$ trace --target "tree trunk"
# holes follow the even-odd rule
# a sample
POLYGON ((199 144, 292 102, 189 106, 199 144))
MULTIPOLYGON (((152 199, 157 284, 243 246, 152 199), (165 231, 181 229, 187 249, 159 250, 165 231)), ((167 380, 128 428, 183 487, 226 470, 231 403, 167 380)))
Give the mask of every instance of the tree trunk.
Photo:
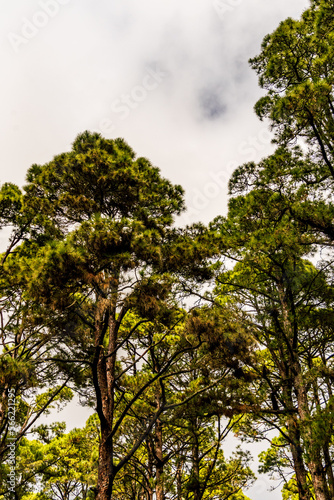
POLYGON ((295 416, 289 418, 287 425, 289 436, 291 440, 290 445, 291 452, 293 457, 294 469, 296 476, 297 487, 298 489, 299 500, 311 500, 312 496, 307 483, 307 472, 305 466, 303 457, 303 453, 300 441, 300 434, 297 420, 295 416))
POLYGON ((324 476, 324 472, 321 460, 320 453, 315 462, 311 461, 308 464, 309 469, 311 474, 316 500, 332 500, 332 498, 330 497, 326 481, 324 476))
POLYGON ((101 424, 101 440, 99 448, 99 454, 98 477, 98 492, 96 500, 111 500, 114 477, 113 464, 113 458, 112 447, 109 439, 108 438, 110 431, 109 427, 102 428, 101 424))
POLYGON ((200 500, 202 495, 201 496, 200 483, 200 479, 199 450, 197 434, 196 432, 197 428, 197 423, 195 420, 194 425, 194 441, 192 449, 192 454, 193 470, 192 472, 194 480, 193 483, 194 500, 200 500))
MULTIPOLYGON (((310 412, 307 392, 303 378, 302 369, 299 361, 298 344, 298 326, 292 292, 289 284, 285 291, 280 283, 278 287, 282 310, 283 322, 283 326, 282 331, 283 335, 282 340, 286 343, 289 369, 287 371, 288 380, 291 376, 294 390, 297 400, 297 408, 300 424, 296 422, 298 429, 297 433, 302 432, 304 453, 307 458, 305 461, 311 475, 316 500, 331 500, 328 489, 321 456, 321 444, 313 435, 312 424, 312 420, 310 412)), ((301 451, 297 449, 295 455, 300 474, 300 486, 305 483, 301 466, 300 458, 302 458, 301 451)), ((302 487, 304 493, 306 487, 302 487)))
POLYGON ((328 443, 326 443, 323 447, 323 451, 325 462, 326 469, 326 473, 328 478, 328 483, 331 496, 331 498, 334 498, 334 478, 332 465, 332 461, 330 455, 328 443))
POLYGON ((154 493, 153 490, 152 486, 153 478, 153 462, 154 460, 153 445, 149 438, 146 439, 146 445, 148 457, 147 474, 146 482, 147 486, 147 500, 153 500, 154 493))
POLYGON ((176 478, 177 484, 177 500, 182 500, 182 476, 183 462, 182 460, 178 462, 177 469, 176 478))
MULTIPOLYGON (((322 445, 322 449, 325 465, 325 482, 327 478, 328 489, 331 498, 334 498, 334 478, 331 458, 330 455, 329 446, 333 430, 331 425, 327 433, 323 437, 322 445)), ((320 401, 318 387, 315 380, 313 384, 314 395, 318 411, 321 411, 321 403, 320 401)), ((329 389, 329 397, 332 397, 331 387, 329 389)))
POLYGON ((312 422, 308 404, 307 392, 302 380, 301 370, 297 361, 294 366, 294 373, 296 374, 294 383, 298 404, 298 412, 304 428, 303 432, 305 452, 308 458, 307 463, 311 476, 316 500, 331 500, 328 488, 321 455, 322 444, 317 437, 313 435, 312 422))
POLYGON ((164 467, 163 458, 163 448, 162 450, 163 444, 162 423, 160 419, 158 419, 155 426, 155 431, 156 453, 157 460, 156 473, 156 500, 164 500, 164 488, 163 471, 164 467))
POLYGON ((95 327, 95 356, 93 366, 93 377, 97 401, 97 412, 100 420, 101 434, 101 439, 99 447, 99 457, 98 474, 97 495, 96 500, 111 500, 113 484, 116 472, 113 461, 113 440, 110 436, 113 427, 114 407, 114 388, 117 334, 114 309, 108 299, 100 299, 97 305, 95 327), (105 356, 103 344, 105 333, 109 327, 109 333, 108 357, 105 356))

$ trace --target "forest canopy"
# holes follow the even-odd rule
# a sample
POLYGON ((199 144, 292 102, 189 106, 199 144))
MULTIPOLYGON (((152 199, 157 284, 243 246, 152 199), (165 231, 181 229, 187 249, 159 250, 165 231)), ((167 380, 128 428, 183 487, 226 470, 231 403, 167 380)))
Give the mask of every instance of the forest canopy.
POLYGON ((314 0, 298 21, 288 18, 264 38, 260 54, 249 60, 265 93, 254 106, 259 119, 266 119, 275 135, 275 152, 260 161, 240 165, 230 177, 228 214, 216 217, 208 226, 200 223, 178 228, 176 217, 186 209, 183 188, 168 181, 147 158, 138 157, 124 139, 108 139, 89 131, 77 135, 70 151, 55 156, 48 164, 30 166, 23 189, 9 182, 0 186, 0 227, 12 231, 5 251, 0 255, 1 327, 0 373, 0 499, 41 500, 247 500, 247 490, 255 480, 250 454, 237 445, 231 456, 224 452, 227 435, 233 434, 243 441, 267 443, 261 455, 259 472, 280 478, 283 500, 330 500, 334 498, 334 396, 334 294, 333 279, 334 203, 334 1, 314 0), (41 423, 41 417, 65 406, 74 398, 93 413, 84 427, 67 431, 64 422, 41 423))

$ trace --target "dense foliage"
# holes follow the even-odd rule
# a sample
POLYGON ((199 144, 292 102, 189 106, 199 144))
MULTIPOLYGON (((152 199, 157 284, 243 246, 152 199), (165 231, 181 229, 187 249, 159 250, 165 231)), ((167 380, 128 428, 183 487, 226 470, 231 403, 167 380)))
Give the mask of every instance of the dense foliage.
POLYGON ((0 498, 30 500, 112 500, 246 500, 245 492, 254 480, 249 454, 237 447, 229 458, 224 452, 224 441, 231 432, 243 440, 270 442, 260 456, 260 471, 281 478, 283 500, 331 500, 334 496, 334 392, 334 289, 333 284, 334 194, 334 5, 332 1, 314 0, 299 20, 288 19, 264 39, 261 53, 250 61, 266 93, 254 107, 260 118, 268 118, 275 133, 276 152, 259 162, 242 165, 231 175, 228 216, 216 218, 208 227, 199 224, 177 229, 174 218, 184 210, 183 189, 168 182, 146 158, 137 158, 124 139, 109 140, 89 131, 77 136, 71 151, 56 156, 50 163, 30 167, 23 191, 13 184, 3 184, 0 193, 0 225, 12 230, 8 246, 1 256, 0 276, 1 330, 0 378, 0 498), (75 397, 93 412, 85 427, 67 432, 63 423, 41 424, 39 418, 75 397))

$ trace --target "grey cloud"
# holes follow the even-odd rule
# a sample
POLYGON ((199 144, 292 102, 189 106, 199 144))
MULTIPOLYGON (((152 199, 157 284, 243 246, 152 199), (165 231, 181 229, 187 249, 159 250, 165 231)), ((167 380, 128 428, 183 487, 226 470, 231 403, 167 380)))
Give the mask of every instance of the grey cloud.
POLYGON ((213 120, 220 118, 226 111, 227 105, 223 103, 223 99, 224 93, 219 87, 218 89, 212 88, 203 88, 199 93, 199 103, 202 114, 203 117, 208 119, 213 120))

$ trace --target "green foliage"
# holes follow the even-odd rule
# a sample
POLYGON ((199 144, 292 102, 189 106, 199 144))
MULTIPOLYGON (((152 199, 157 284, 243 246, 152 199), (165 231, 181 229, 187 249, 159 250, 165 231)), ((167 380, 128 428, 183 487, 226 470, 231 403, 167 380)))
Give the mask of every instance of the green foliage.
MULTIPOLYGON (((53 431, 54 435, 47 438, 45 443, 39 440, 30 440, 23 438, 18 449, 16 467, 17 473, 21 480, 21 498, 25 500, 36 500, 60 497, 68 500, 75 499, 86 500, 90 497, 89 488, 96 484, 96 480, 98 453, 98 434, 96 416, 91 416, 83 429, 75 429, 66 434, 58 425, 53 431)), ((45 429, 38 429, 38 432, 45 442, 45 429)))
POLYGON ((266 36, 263 42, 261 54, 250 61, 252 66, 258 73, 260 85, 268 91, 266 95, 257 102, 255 109, 260 118, 268 117, 276 130, 276 142, 285 143, 299 137, 305 137, 311 145, 317 144, 319 154, 315 157, 322 160, 323 164, 318 166, 324 171, 326 176, 333 175, 333 157, 331 143, 334 129, 333 114, 334 55, 333 48, 333 2, 326 0, 317 1, 312 0, 310 8, 303 13, 301 20, 293 20, 289 18, 282 22, 272 34, 266 36))
POLYGON ((191 500, 247 500, 241 490, 253 483, 248 454, 239 450, 227 461, 222 450, 225 436, 232 430, 241 438, 253 441, 269 438, 271 447, 260 455, 260 472, 279 476, 284 481, 283 498, 289 500, 329 499, 334 495, 333 454, 334 405, 333 394, 333 267, 330 252, 334 239, 333 154, 334 114, 334 5, 332 1, 314 0, 299 20, 286 19, 263 41, 261 54, 250 61, 267 93, 254 107, 260 119, 268 117, 275 132, 277 151, 257 164, 248 163, 237 168, 229 183, 230 196, 228 216, 215 219, 208 229, 200 224, 182 229, 173 227, 175 217, 184 209, 183 190, 162 177, 146 158, 138 158, 124 139, 109 140, 96 133, 84 132, 75 139, 71 151, 58 155, 45 165, 32 165, 23 191, 9 183, 0 189, 0 226, 14 227, 7 251, 1 256, 0 279, 2 322, 2 346, 0 356, 0 449, 2 477, 7 476, 8 391, 15 386, 17 401, 17 496, 25 500, 50 500, 57 496, 67 500, 111 497, 112 491, 121 498, 146 500, 153 496, 191 500), (76 390, 83 403, 97 409, 84 428, 66 433, 62 424, 34 427, 36 440, 24 437, 37 417, 70 400, 76 390), (200 298, 193 308, 183 305, 200 298), (270 437, 274 428, 279 437, 270 437))
POLYGON ((43 166, 33 165, 28 172, 26 191, 31 203, 39 203, 55 222, 65 228, 76 222, 82 223, 95 216, 103 216, 118 220, 122 219, 143 220, 149 227, 156 228, 168 225, 172 222, 172 214, 178 214, 183 208, 182 190, 180 186, 173 186, 167 180, 162 179, 157 168, 153 167, 146 158, 135 159, 135 154, 123 139, 108 140, 95 133, 84 132, 74 140, 72 152, 56 156, 52 162, 43 166))

